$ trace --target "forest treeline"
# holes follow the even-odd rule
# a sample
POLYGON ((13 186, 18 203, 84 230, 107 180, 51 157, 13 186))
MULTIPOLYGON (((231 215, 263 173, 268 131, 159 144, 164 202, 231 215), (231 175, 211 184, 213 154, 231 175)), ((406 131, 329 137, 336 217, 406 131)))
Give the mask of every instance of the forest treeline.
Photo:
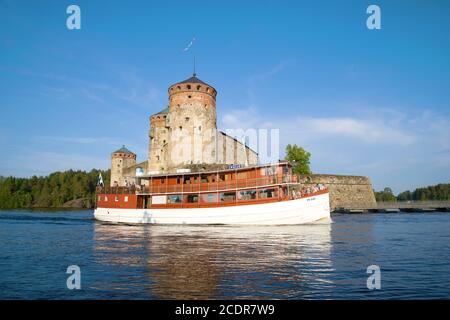
POLYGON ((95 199, 95 191, 99 175, 101 172, 105 185, 109 185, 110 175, 110 170, 98 170, 94 169, 88 172, 70 170, 62 172, 55 172, 47 176, 41 177, 34 176, 29 178, 4 177, 0 176, 0 209, 23 208, 39 207, 43 208, 62 207, 71 200, 82 199, 87 203, 93 204, 95 199))
POLYGON ((384 190, 378 192, 374 191, 375 197, 377 202, 386 201, 412 201, 438 200, 445 201, 450 200, 450 184, 437 184, 437 185, 419 188, 418 188, 413 191, 406 191, 399 193, 396 197, 393 193, 391 188, 384 188, 384 190))

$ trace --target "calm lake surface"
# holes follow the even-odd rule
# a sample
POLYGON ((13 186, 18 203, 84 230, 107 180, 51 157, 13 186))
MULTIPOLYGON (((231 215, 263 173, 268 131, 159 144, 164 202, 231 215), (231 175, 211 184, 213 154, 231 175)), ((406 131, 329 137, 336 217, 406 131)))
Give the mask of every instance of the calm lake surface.
POLYGON ((450 213, 421 213, 334 215, 332 224, 280 227, 170 226, 137 226, 108 224, 95 221, 91 211, 40 212, 36 211, 0 211, 0 299, 222 299, 243 298, 310 299, 415 299, 450 298, 450 213), (81 290, 67 290, 67 267, 71 265, 78 265, 81 270, 81 290), (378 265, 381 270, 381 290, 367 290, 368 265, 378 265))

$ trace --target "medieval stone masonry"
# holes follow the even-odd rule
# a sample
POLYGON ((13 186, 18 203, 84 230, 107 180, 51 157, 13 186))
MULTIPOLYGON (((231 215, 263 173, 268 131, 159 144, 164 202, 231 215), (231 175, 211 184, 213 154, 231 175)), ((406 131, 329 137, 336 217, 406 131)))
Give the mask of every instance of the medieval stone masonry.
POLYGON ((136 155, 124 147, 118 150, 112 154, 111 185, 123 186, 131 182, 136 173, 151 174, 169 172, 175 172, 180 169, 185 169, 194 171, 221 168, 229 164, 246 165, 258 165, 258 154, 243 143, 217 129, 216 112, 216 98, 217 92, 215 88, 199 79, 194 74, 190 79, 173 84, 168 90, 169 104, 166 108, 150 117, 148 160, 138 164, 136 162, 136 155))

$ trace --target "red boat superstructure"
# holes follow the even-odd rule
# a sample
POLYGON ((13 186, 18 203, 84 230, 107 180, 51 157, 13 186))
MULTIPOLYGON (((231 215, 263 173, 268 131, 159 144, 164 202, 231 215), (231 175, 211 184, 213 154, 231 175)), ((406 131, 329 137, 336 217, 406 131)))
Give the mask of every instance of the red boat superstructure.
POLYGON ((182 172, 167 174, 158 174, 135 177, 137 184, 126 187, 99 187, 97 191, 97 207, 94 214, 96 219, 113 222, 141 223, 194 224, 291 224, 308 223, 323 219, 330 219, 328 189, 320 185, 313 188, 302 188, 298 185, 296 176, 292 174, 292 167, 287 161, 275 164, 237 168, 204 172, 182 172))

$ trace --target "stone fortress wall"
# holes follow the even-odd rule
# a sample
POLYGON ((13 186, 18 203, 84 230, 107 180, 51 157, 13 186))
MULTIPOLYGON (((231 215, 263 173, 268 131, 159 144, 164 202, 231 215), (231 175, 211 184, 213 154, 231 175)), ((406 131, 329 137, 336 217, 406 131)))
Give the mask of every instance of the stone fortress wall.
POLYGON ((309 176, 300 176, 299 182, 300 182, 302 186, 313 186, 319 183, 323 184, 328 187, 330 195, 330 203, 331 211, 341 207, 348 208, 355 208, 373 207, 376 202, 371 182, 368 177, 360 176, 341 175, 321 174, 313 174, 309 176))

